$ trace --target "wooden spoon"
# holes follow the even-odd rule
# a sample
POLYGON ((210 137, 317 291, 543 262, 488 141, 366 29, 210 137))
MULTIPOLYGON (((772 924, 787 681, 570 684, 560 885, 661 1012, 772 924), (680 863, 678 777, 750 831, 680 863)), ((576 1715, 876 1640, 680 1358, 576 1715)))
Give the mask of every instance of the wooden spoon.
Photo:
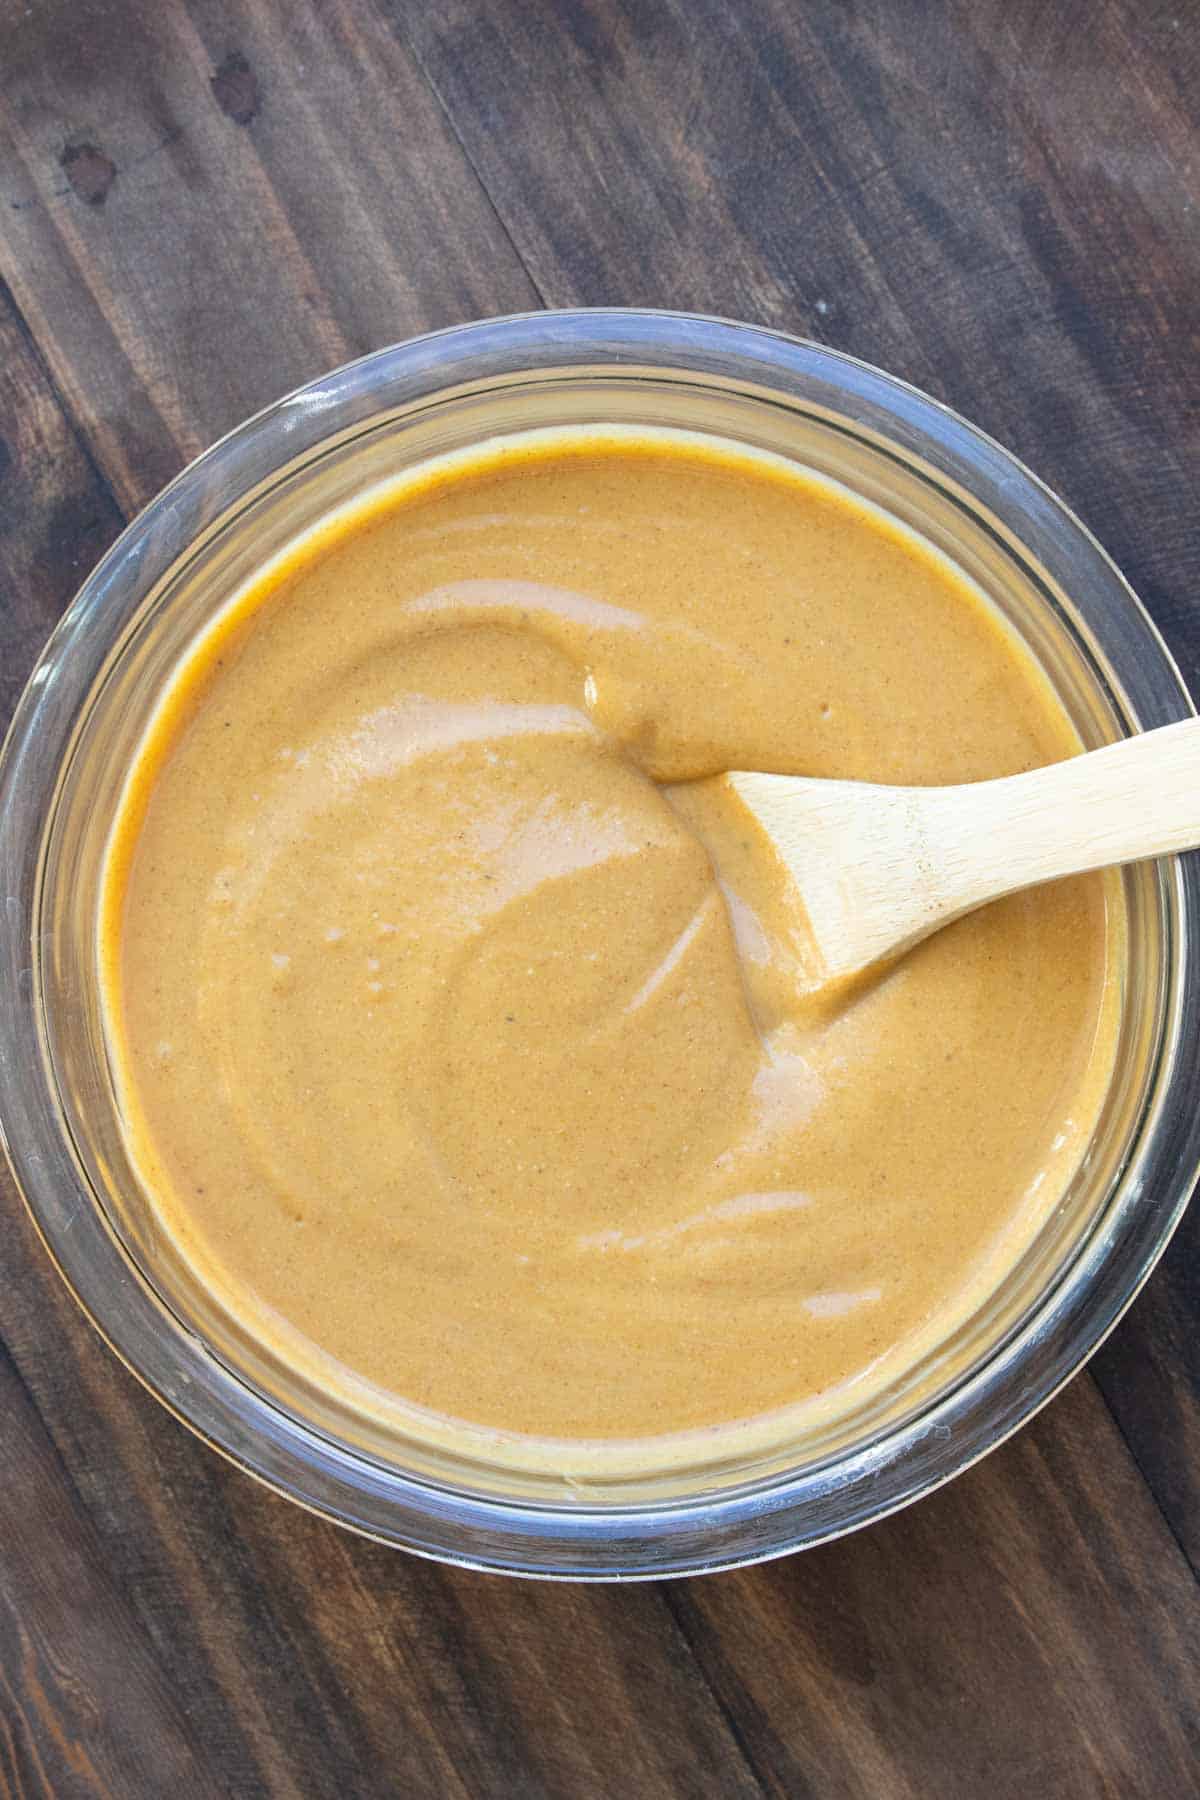
POLYGON ((1026 774, 958 786, 908 788, 731 771, 725 778, 762 825, 791 874, 806 910, 824 981, 839 980, 904 951, 944 925, 1004 894, 1067 875, 1200 846, 1200 719, 1187 719, 1026 774))

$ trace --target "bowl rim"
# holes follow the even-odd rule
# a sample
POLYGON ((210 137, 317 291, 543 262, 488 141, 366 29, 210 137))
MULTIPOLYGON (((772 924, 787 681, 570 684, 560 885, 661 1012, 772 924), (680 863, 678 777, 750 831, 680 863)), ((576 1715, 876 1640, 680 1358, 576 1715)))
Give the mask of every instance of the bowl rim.
MULTIPOLYGON (((818 380, 880 414, 893 441, 928 459, 931 447, 1009 492, 1019 490, 1031 533, 1062 534, 1086 558, 1144 664, 1129 698, 1142 725, 1188 716, 1195 708, 1156 626, 1095 538, 1053 492, 1005 449, 940 401, 848 354, 768 328, 667 309, 594 308, 516 314, 448 327, 363 355, 257 411, 192 461, 128 524, 61 617, 20 696, 0 756, 0 1135, 17 1188, 56 1268, 91 1324, 142 1384, 197 1436, 275 1491, 359 1533, 455 1565, 554 1579, 645 1580, 755 1563, 829 1540, 900 1509, 973 1465, 1047 1404, 1111 1332, 1158 1261, 1180 1219, 1200 1165, 1200 1110, 1176 1106, 1158 1134, 1155 1177, 1130 1197, 1126 1235, 1094 1233, 1009 1340, 918 1417, 829 1468, 782 1476, 760 1488, 662 1505, 549 1507, 470 1494, 381 1466, 273 1407, 187 1334, 121 1250, 73 1163, 48 1071, 28 1051, 38 1032, 37 932, 45 845, 58 771, 104 656, 151 587, 208 525, 260 479, 264 439, 270 468, 281 469, 335 434, 342 414, 355 424, 389 407, 388 393, 429 401, 467 377, 487 383, 517 373, 582 372, 585 363, 620 376, 650 358, 658 370, 721 375, 737 383, 818 380), (1096 1278, 1103 1267, 1119 1277, 1100 1302, 1096 1278), (806 1530, 819 1500, 827 1517, 806 1530)), ((1155 1093, 1178 1086, 1182 1020, 1200 1003, 1200 870, 1191 859, 1164 864, 1162 882, 1175 927, 1171 1064, 1155 1093)), ((1185 1072, 1200 1077, 1200 1047, 1185 1072)))

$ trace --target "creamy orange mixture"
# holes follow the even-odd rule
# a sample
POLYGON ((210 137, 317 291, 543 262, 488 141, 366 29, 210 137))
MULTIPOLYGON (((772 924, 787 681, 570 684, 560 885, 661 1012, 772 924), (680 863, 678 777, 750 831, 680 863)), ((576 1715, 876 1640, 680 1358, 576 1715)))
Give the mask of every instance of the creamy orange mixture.
POLYGON ((360 1379, 415 1409, 534 1440, 638 1440, 746 1421, 823 1397, 845 1405, 977 1303, 1052 1209, 1086 1145, 1110 1066, 1116 986, 1103 880, 1081 879, 1009 899, 961 922, 835 1003, 805 995, 803 922, 765 838, 712 775, 731 767, 908 783, 965 781, 1030 768, 1079 748, 1050 688, 982 599, 931 548, 829 483, 712 439, 615 431, 530 434, 410 474, 292 549, 234 601, 183 666, 133 769, 110 850, 100 944, 110 1038, 133 1152, 161 1223, 229 1311, 285 1356, 360 1379))

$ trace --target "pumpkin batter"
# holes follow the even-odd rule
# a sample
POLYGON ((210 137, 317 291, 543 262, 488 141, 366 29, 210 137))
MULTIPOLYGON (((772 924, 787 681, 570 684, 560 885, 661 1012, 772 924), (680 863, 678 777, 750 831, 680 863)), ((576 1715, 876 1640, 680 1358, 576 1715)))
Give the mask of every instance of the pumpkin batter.
POLYGON ((1021 771, 1078 750, 1070 722, 1039 672, 981 597, 928 545, 838 488, 779 460, 683 433, 601 429, 531 433, 425 465, 308 535, 236 597, 181 667, 133 768, 109 850, 99 941, 109 1036, 131 1149, 160 1222, 230 1313, 289 1357, 396 1397, 408 1409, 527 1440, 638 1440, 731 1426, 807 1402, 846 1407, 970 1311, 1012 1263, 1060 1197, 1087 1144, 1112 1063, 1121 903, 1099 877, 1008 898, 957 924, 836 1003, 804 996, 804 934, 780 868, 749 816, 710 776, 731 767, 903 783, 957 782, 1021 771))

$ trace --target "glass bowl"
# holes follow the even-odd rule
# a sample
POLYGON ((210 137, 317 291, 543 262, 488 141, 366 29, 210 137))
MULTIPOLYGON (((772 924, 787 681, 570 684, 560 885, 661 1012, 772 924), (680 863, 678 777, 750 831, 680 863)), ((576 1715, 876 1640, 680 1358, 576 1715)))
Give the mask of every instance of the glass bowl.
POLYGON ((128 764, 170 672, 205 621, 263 561, 335 507, 414 462, 498 435, 571 423, 655 424, 708 432, 778 452, 836 479, 924 534, 980 586, 1038 658, 1088 746, 1185 716, 1193 709, 1180 677, 1147 615, 1097 543, 1051 493, 1001 448, 930 398, 849 357, 757 328, 665 312, 591 311, 499 319, 441 332, 374 354, 296 392, 240 427, 183 472, 128 529, 90 578, 54 633, 18 707, 0 766, 0 1125, 17 1182, 57 1267, 100 1333, 149 1389, 199 1435, 280 1492, 345 1525, 420 1553, 481 1568, 557 1577, 624 1578, 716 1569, 781 1554, 859 1527, 930 1491, 1002 1441, 1074 1373, 1124 1311, 1166 1245, 1200 1164, 1200 1037, 1197 1020, 1200 875, 1194 860, 1140 865, 1123 873, 1129 942, 1115 1077, 1077 1178, 1039 1236, 985 1306, 871 1403, 783 1445, 650 1474, 576 1485, 412 1440, 350 1408, 265 1353, 200 1287, 156 1226, 126 1155, 100 1024, 95 939, 100 863, 128 764))

